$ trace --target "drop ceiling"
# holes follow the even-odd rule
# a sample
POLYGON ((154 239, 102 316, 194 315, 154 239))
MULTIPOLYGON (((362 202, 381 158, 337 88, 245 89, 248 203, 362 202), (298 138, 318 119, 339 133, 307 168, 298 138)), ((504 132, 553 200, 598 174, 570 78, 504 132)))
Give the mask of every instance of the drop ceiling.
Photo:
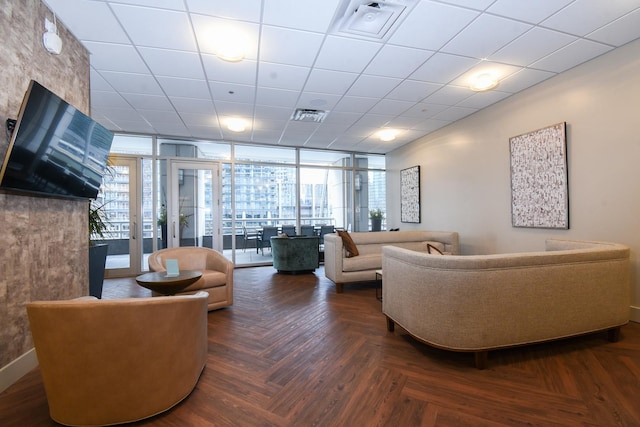
MULTIPOLYGON (((523 90, 640 37, 640 0, 442 0, 393 0, 405 9, 384 36, 369 37, 340 31, 339 18, 347 13, 351 0, 113 0, 45 0, 56 16, 83 44, 91 54, 91 116, 113 131, 162 135, 171 137, 248 142, 264 144, 381 153, 386 153, 523 90), (244 60, 237 62, 220 60, 210 38, 211 30, 228 27, 242 32, 250 44, 244 60), (486 93, 469 90, 469 77, 485 71, 498 75, 499 87, 486 93), (291 121, 295 109, 311 109, 328 111, 323 121, 291 121), (230 132, 224 125, 226 118, 248 119, 249 126, 242 133, 230 132), (387 127, 399 131, 395 140, 383 142, 374 134, 387 127)), ((385 6, 385 2, 360 2, 367 7, 385 6)))

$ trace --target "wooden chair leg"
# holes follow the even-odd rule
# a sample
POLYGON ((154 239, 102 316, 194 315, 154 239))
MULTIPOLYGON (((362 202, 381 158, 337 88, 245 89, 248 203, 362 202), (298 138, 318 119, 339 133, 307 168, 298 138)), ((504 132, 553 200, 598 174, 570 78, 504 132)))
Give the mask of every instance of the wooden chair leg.
POLYGON ((488 359, 488 351, 479 351, 474 353, 475 365, 476 368, 482 370, 486 368, 488 359))
POLYGON ((389 332, 393 332, 395 329, 395 323, 392 319, 387 316, 386 318, 387 324, 387 329, 389 332))
POLYGON ((611 342, 618 342, 620 338, 620 335, 621 327, 617 326, 619 327, 612 328, 607 331, 608 339, 611 342))

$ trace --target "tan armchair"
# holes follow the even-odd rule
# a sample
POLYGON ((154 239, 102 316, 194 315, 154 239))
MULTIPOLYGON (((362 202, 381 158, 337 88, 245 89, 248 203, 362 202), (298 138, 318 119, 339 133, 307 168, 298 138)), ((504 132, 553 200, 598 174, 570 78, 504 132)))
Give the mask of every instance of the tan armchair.
POLYGON ((32 302, 27 305, 28 316, 52 419, 64 425, 91 426, 127 423, 153 416, 169 409, 187 397, 194 388, 205 365, 207 354, 207 295, 205 291, 190 296, 104 300, 88 297, 64 301, 32 302))
POLYGON ((190 294, 202 290, 209 292, 208 307, 209 311, 232 305, 233 301, 233 276, 234 264, 218 251, 209 248, 197 247, 180 247, 159 250, 151 254, 148 260, 150 271, 166 271, 165 265, 166 259, 177 259, 180 270, 201 270, 202 276, 198 281, 184 289, 180 294, 190 294))

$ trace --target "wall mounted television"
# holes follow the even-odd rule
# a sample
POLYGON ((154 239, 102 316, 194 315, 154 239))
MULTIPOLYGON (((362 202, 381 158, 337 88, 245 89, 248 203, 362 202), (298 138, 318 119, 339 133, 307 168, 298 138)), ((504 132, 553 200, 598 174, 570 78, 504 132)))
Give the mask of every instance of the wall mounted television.
POLYGON ((107 165, 107 161, 114 135, 104 127, 72 106, 36 81, 32 80, 24 97, 0 174, 0 188, 13 191, 49 196, 88 199, 96 198, 107 165))

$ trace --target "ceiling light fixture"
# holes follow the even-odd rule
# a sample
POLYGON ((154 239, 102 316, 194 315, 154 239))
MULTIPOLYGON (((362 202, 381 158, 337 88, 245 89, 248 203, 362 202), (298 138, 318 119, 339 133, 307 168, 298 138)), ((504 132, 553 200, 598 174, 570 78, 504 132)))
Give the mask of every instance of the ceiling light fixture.
POLYGON ((221 59, 228 62, 238 62, 244 59, 248 48, 248 42, 246 36, 241 32, 235 28, 223 27, 213 31, 210 36, 213 42, 215 54, 221 59))
POLYGON ((238 118, 228 118, 225 122, 227 129, 233 132, 244 132, 247 128, 247 124, 246 120, 238 118))
POLYGON ((379 131, 377 134, 380 140, 386 142, 390 141, 395 140, 396 137, 398 133, 398 131, 394 129, 386 129, 379 131))
POLYGON ((479 75, 472 79, 472 81, 470 85, 470 89, 474 91, 479 92, 487 91, 493 89, 498 86, 498 79, 489 73, 484 73, 479 75))

